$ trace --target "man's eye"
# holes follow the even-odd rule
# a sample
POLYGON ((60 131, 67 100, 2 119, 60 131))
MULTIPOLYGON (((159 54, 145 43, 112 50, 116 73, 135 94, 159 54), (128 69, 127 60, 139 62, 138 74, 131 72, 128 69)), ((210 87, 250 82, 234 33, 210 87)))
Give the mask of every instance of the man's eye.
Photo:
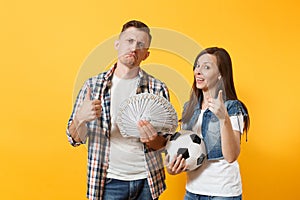
POLYGON ((127 40, 129 43, 133 43, 135 41, 133 39, 129 39, 127 40))
POLYGON ((140 48, 144 48, 145 44, 144 46, 144 43, 138 43, 138 47, 140 48))

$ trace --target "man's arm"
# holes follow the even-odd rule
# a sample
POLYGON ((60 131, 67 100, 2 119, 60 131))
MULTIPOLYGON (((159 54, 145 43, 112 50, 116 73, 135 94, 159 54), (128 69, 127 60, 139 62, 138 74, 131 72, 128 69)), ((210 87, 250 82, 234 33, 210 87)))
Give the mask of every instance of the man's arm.
POLYGON ((70 123, 69 128, 68 126, 67 132, 69 136, 72 141, 71 142, 76 144, 85 142, 87 135, 87 128, 86 123, 90 121, 94 120, 99 117, 100 117, 101 113, 101 101, 97 99, 95 100, 91 100, 91 90, 88 86, 86 89, 86 93, 84 99, 78 109, 70 123))
POLYGON ((167 140, 166 138, 160 135, 158 135, 154 140, 147 142, 146 141, 146 145, 150 148, 154 150, 158 150, 164 148, 166 144, 167 140))
POLYGON ((85 122, 80 123, 78 119, 75 117, 73 121, 71 123, 68 129, 70 135, 75 143, 81 143, 85 141, 87 134, 87 127, 85 122))

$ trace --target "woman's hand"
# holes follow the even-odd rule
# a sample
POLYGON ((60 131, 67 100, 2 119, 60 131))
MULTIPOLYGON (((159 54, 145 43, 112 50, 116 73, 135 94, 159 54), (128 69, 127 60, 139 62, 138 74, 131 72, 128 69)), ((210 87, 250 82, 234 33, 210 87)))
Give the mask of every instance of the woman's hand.
POLYGON ((219 119, 220 120, 224 120, 228 114, 223 100, 222 93, 223 93, 222 90, 220 90, 216 99, 212 98, 209 98, 208 101, 208 109, 216 115, 219 119))
POLYGON ((230 163, 231 163, 237 160, 240 153, 240 132, 238 131, 233 131, 231 121, 222 98, 222 91, 219 91, 219 93, 217 99, 210 98, 208 101, 209 103, 209 110, 211 110, 218 118, 220 122, 222 152, 226 161, 230 163))
POLYGON ((182 158, 182 154, 178 155, 180 156, 174 156, 172 160, 169 163, 168 161, 170 156, 168 154, 165 159, 165 160, 167 171, 169 174, 174 175, 178 174, 182 172, 186 171, 187 167, 188 167, 186 163, 184 158, 182 158))

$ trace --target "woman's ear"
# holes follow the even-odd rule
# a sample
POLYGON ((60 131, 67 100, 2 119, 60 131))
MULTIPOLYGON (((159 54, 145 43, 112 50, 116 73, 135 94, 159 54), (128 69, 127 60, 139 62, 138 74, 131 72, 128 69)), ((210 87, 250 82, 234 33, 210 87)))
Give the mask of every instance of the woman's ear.
POLYGON ((219 81, 222 77, 220 74, 218 77, 218 79, 219 81))

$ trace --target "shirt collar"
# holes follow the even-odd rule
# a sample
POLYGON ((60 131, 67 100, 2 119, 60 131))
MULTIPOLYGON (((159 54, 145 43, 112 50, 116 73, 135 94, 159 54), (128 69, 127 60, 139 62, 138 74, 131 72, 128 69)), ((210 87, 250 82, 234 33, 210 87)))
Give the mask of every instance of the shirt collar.
MULTIPOLYGON (((111 78, 114 72, 117 67, 117 63, 115 63, 107 72, 105 76, 104 77, 105 81, 106 80, 112 79, 111 78)), ((139 70, 138 75, 141 80, 144 76, 145 74, 145 73, 139 66, 139 70)))

